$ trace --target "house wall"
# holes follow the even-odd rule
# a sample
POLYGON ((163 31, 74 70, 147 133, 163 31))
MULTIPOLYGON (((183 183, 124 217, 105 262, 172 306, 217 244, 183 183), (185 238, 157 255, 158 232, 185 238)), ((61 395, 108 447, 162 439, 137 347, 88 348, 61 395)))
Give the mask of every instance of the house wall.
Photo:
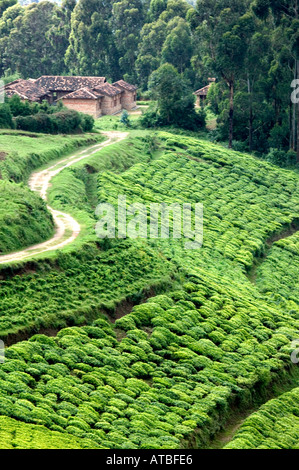
POLYGON ((72 99, 67 99, 67 97, 62 99, 64 106, 65 106, 69 109, 70 109, 87 114, 91 115, 92 117, 96 118, 100 117, 102 113, 101 110, 101 101, 99 100, 94 100, 72 99))
POLYGON ((57 100, 69 94, 71 92, 67 91, 50 91, 50 94, 51 96, 49 100, 50 104, 52 104, 57 100))
POLYGON ((196 98, 196 106, 201 107, 205 105, 205 102, 207 98, 205 95, 197 95, 196 98))
POLYGON ((104 115, 110 115, 115 114, 121 111, 122 110, 121 95, 122 94, 119 94, 114 97, 106 96, 102 99, 101 108, 103 116, 104 115))
POLYGON ((73 91, 55 91, 57 92, 53 92, 51 93, 56 96, 55 97, 56 100, 61 98, 71 93, 73 91))
POLYGON ((122 94, 121 97, 121 103, 123 108, 129 110, 130 110, 136 107, 137 103, 136 104, 137 94, 138 93, 125 90, 122 94))

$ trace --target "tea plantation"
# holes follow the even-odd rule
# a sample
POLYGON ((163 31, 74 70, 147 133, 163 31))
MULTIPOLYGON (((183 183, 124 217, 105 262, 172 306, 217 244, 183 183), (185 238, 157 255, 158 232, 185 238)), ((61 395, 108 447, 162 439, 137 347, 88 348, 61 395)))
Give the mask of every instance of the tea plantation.
MULTIPOLYGON (((298 264, 298 233, 280 241, 280 234, 292 229, 299 219, 299 175, 295 171, 283 170, 259 160, 192 137, 160 132, 134 136, 61 172, 54 180, 48 195, 53 207, 76 215, 85 228, 85 239, 74 249, 45 260, 4 268, 0 271, 1 307, 0 327, 2 339, 30 337, 7 348, 5 363, 0 366, 0 419, 9 420, 9 427, 30 426, 29 439, 23 447, 43 448, 45 438, 54 443, 60 434, 64 436, 65 446, 123 449, 145 448, 158 449, 207 447, 211 438, 225 425, 233 410, 247 410, 264 400, 275 384, 291 384, 295 368, 290 359, 292 341, 299 339, 298 264), (118 195, 125 195, 128 203, 202 203, 204 207, 204 236, 202 249, 185 250, 185 239, 97 239, 94 230, 96 222, 94 211, 98 201, 117 205, 118 195), (39 333, 41 328, 61 329, 52 337, 39 333)), ((242 448, 266 446, 295 447, 295 433, 279 441, 280 430, 297 420, 291 398, 287 394, 263 406, 228 445, 242 448), (275 416, 277 400, 282 410, 278 421, 275 416), (272 419, 277 421, 277 431, 268 423, 272 419)), ((2 437, 3 447, 10 446, 8 437, 2 437)))
POLYGON ((281 395, 279 398, 271 400, 261 407, 259 411, 249 416, 242 425, 234 438, 226 447, 228 449, 299 449, 299 421, 298 410, 299 388, 296 388, 291 391, 281 395))

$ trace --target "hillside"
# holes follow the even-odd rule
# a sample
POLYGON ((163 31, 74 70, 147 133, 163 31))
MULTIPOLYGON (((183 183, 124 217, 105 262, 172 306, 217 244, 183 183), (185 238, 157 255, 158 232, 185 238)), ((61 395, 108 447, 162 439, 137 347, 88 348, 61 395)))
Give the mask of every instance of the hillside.
POLYGON ((48 429, 91 441, 93 445, 108 448, 166 448, 205 447, 209 441, 225 424, 233 409, 246 410, 267 397, 267 393, 277 381, 283 386, 292 380, 291 343, 299 335, 298 302, 290 293, 297 283, 296 276, 283 279, 289 267, 288 252, 296 248, 296 235, 274 242, 289 231, 299 218, 298 173, 280 169, 246 154, 238 153, 196 138, 161 132, 155 134, 139 133, 63 171, 54 179, 49 195, 54 207, 71 212, 74 205, 89 234, 83 244, 48 261, 35 262, 33 271, 19 275, 19 268, 2 269, 1 289, 4 294, 1 332, 11 343, 44 327, 60 330, 54 338, 38 334, 7 349, 6 360, 0 371, 0 414, 26 423, 42 425, 48 429), (96 240, 93 230, 96 221, 94 210, 98 200, 116 205, 119 194, 125 194, 128 202, 204 203, 204 243, 200 250, 185 250, 184 239, 96 240), (283 287, 269 286, 266 293, 261 286, 262 271, 271 262, 272 252, 281 259, 277 249, 284 253, 278 266, 283 287), (251 273, 255 263, 259 263, 255 280, 251 273), (275 297, 279 287, 282 303, 275 297))
POLYGON ((51 215, 41 198, 22 185, 14 183, 27 182, 28 178, 33 170, 48 162, 56 159, 82 146, 89 145, 103 139, 100 135, 64 136, 50 136, 14 131, 2 131, 0 133, 0 215, 1 226, 0 237, 0 254, 10 253, 36 244, 49 239, 54 233, 54 223, 51 215))
POLYGON ((17 184, 0 180, 0 224, 1 228, 0 235, 0 254, 16 251, 24 247, 36 244, 51 237, 54 232, 54 226, 52 218, 47 210, 46 205, 41 199, 27 188, 17 184))
POLYGON ((299 433, 298 401, 299 397, 299 387, 280 396, 279 398, 271 400, 261 407, 259 411, 251 415, 245 420, 234 438, 226 447, 228 449, 298 449, 299 433))

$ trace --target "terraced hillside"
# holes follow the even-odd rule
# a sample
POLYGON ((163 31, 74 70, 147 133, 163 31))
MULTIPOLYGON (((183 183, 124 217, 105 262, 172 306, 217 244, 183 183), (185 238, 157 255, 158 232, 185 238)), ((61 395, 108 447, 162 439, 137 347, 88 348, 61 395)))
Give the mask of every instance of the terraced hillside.
POLYGON ((293 376, 294 367, 290 360, 291 342, 299 337, 298 298, 290 293, 296 288, 297 277, 285 277, 281 284, 268 285, 264 292, 262 271, 271 260, 272 251, 281 250, 284 254, 278 267, 282 275, 289 269, 289 248, 294 249, 296 238, 277 242, 270 246, 266 243, 291 229, 299 218, 299 177, 297 173, 281 169, 248 156, 189 137, 160 134, 136 136, 60 173, 49 192, 49 197, 65 211, 75 205, 86 225, 86 240, 75 252, 61 253, 56 259, 30 263, 30 273, 24 268, 2 269, 1 291, 3 295, 1 325, 2 337, 14 333, 38 331, 42 327, 59 328, 67 324, 76 326, 60 330, 54 338, 38 334, 7 349, 5 363, 0 366, 0 415, 32 425, 42 425, 51 432, 59 432, 70 438, 87 439, 94 447, 117 448, 165 448, 204 447, 226 422, 232 409, 247 410, 266 397, 275 384, 289 384, 293 376), (126 196, 128 202, 204 203, 204 243, 200 250, 185 250, 183 239, 96 240, 94 210, 98 201, 116 204, 119 194, 126 196), (260 262, 256 272, 257 283, 253 282, 251 271, 258 258, 260 262))

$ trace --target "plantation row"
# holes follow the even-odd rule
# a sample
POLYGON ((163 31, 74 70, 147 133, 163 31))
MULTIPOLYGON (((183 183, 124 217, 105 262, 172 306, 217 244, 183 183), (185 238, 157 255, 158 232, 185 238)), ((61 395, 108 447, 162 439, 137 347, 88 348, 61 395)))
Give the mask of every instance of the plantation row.
POLYGON ((271 400, 262 406, 259 410, 248 417, 244 422, 231 442, 224 447, 228 449, 299 449, 299 421, 298 410, 299 388, 296 388, 291 391, 283 394, 279 398, 271 400))
POLYGON ((72 449, 95 448, 95 443, 85 439, 81 439, 62 433, 48 430, 48 429, 42 426, 32 425, 17 421, 11 418, 0 416, 0 449, 72 449))
POLYGON ((25 246, 33 245, 51 237, 54 232, 54 223, 51 215, 47 210, 45 202, 29 190, 21 185, 0 180, 0 254, 8 253, 20 249, 25 246))
POLYGON ((46 273, 42 270, 32 273, 14 276, 10 279, 0 280, 0 287, 2 296, 1 305, 0 329, 2 338, 11 333, 32 329, 36 331, 40 328, 45 327, 61 328, 67 324, 82 324, 86 319, 95 318, 101 309, 109 310, 112 314, 116 306, 125 299, 134 301, 142 298, 142 292, 156 286, 158 289, 169 287, 171 277, 175 272, 175 267, 162 256, 151 248, 143 245, 132 244, 125 241, 118 246, 107 251, 103 251, 94 245, 86 246, 76 255, 59 255, 54 268, 49 271, 49 266, 45 265, 46 273))
POLYGON ((38 335, 7 349, 7 359, 0 369, 0 414, 26 423, 43 425, 49 429, 91 441, 95 444, 107 448, 178 448, 187 446, 196 435, 196 445, 202 446, 207 438, 217 432, 229 413, 230 405, 250 406, 257 391, 262 392, 276 376, 286 376, 282 370, 289 367, 290 342, 299 332, 299 322, 284 314, 280 314, 260 300, 243 298, 235 284, 220 287, 219 280, 203 273, 190 277, 183 289, 166 296, 158 296, 134 308, 130 314, 116 321, 114 329, 105 319, 98 319, 90 326, 68 328, 60 331, 55 338, 38 335))
POLYGON ((8 334, 30 329, 37 330, 42 327, 63 327, 67 324, 81 324, 87 319, 94 318, 102 308, 109 309, 112 314, 116 305, 126 299, 135 302, 141 299, 143 290, 149 291, 152 286, 157 290, 168 288, 170 281, 176 274, 176 267, 157 250, 141 241, 120 240, 107 243, 96 238, 94 227, 96 223, 93 204, 97 205, 96 190, 96 172, 106 168, 123 171, 139 160, 146 161, 150 160, 147 139, 132 139, 125 143, 114 145, 87 159, 88 165, 83 161, 77 164, 71 169, 65 169, 53 179, 49 193, 49 201, 52 207, 70 213, 79 221, 86 233, 85 244, 67 254, 59 254, 49 262, 32 263, 30 274, 15 275, 19 268, 2 270, 2 280, 0 277, 1 301, 0 330, 2 339, 8 334))
POLYGON ((106 201, 116 205, 119 193, 126 195, 127 203, 140 202, 148 204, 152 202, 181 203, 202 203, 204 207, 204 244, 199 257, 212 253, 217 257, 221 256, 239 263, 248 269, 252 265, 254 257, 263 252, 266 239, 274 233, 278 233, 295 219, 299 217, 299 179, 296 173, 277 169, 269 164, 260 162, 252 157, 222 149, 212 144, 187 137, 179 136, 174 137, 165 133, 159 133, 157 138, 161 140, 166 152, 163 155, 147 164, 139 163, 120 176, 108 171, 98 176, 99 201, 106 201))
MULTIPOLYGON (((233 406, 248 408, 276 379, 287 380, 292 364, 290 359, 291 343, 299 334, 298 305, 282 292, 282 304, 275 302, 249 281, 245 275, 256 256, 264 252, 266 240, 287 227, 298 215, 299 200, 298 175, 245 156, 193 138, 159 133, 155 139, 136 137, 108 149, 65 170, 54 179, 49 198, 54 207, 79 216, 80 223, 85 223, 87 243, 75 252, 62 253, 52 260, 30 264, 31 272, 2 269, 0 329, 3 337, 10 333, 47 326, 59 328, 67 324, 79 325, 59 331, 55 338, 38 335, 7 349, 5 362, 0 368, 0 414, 30 425, 40 425, 69 437, 87 440, 85 446, 112 448, 176 448, 205 445, 224 423, 233 406), (127 202, 204 203, 204 244, 200 250, 184 250, 184 240, 95 240, 94 227, 96 220, 93 214, 97 201, 116 204, 119 194, 127 196, 127 202), (144 291, 149 294, 167 291, 167 295, 159 295, 135 307, 132 312, 115 321, 115 326, 102 317, 103 310, 113 312, 120 301, 140 302, 144 291)), ((273 247, 289 253, 297 247, 297 238, 278 241, 273 247)), ((287 272, 289 261, 286 257, 279 269, 287 272)), ((116 312, 117 316, 128 311, 123 303, 116 312)))
POLYGON ((260 291, 276 302, 280 301, 282 304, 284 299, 288 299, 290 308, 296 308, 294 304, 299 304, 299 231, 296 234, 284 239, 277 241, 272 247, 266 259, 258 269, 256 283, 260 291))
POLYGON ((141 291, 153 285, 167 286, 178 266, 204 267, 208 271, 236 280, 244 294, 256 295, 256 290, 242 273, 244 265, 249 266, 255 254, 263 251, 265 239, 275 230, 279 231, 286 222, 290 222, 298 212, 298 202, 297 175, 258 161, 251 157, 221 149, 217 146, 194 139, 176 136, 177 147, 174 146, 172 134, 159 133, 160 151, 166 149, 164 154, 152 160, 150 138, 132 138, 123 143, 114 145, 62 172, 54 179, 49 195, 51 205, 74 215, 87 230, 89 245, 82 248, 75 254, 59 255, 55 265, 49 264, 37 265, 37 272, 15 276, 6 271, 4 279, 0 281, 2 295, 0 324, 2 337, 25 329, 46 326, 62 327, 68 322, 81 325, 84 318, 93 317, 105 304, 111 308, 126 298, 140 298, 141 291), (94 224, 94 208, 98 200, 117 203, 118 194, 126 194, 128 202, 204 202, 204 244, 202 250, 185 250, 183 246, 184 240, 98 240, 100 251, 91 241, 95 240, 94 224), (237 168, 248 176, 233 175, 237 168), (201 155, 200 161, 191 160, 195 155, 201 155), (276 181, 282 181, 284 186, 277 187, 276 181), (193 184, 191 189, 189 183, 191 175, 193 184), (221 159, 227 163, 220 165, 221 159))

